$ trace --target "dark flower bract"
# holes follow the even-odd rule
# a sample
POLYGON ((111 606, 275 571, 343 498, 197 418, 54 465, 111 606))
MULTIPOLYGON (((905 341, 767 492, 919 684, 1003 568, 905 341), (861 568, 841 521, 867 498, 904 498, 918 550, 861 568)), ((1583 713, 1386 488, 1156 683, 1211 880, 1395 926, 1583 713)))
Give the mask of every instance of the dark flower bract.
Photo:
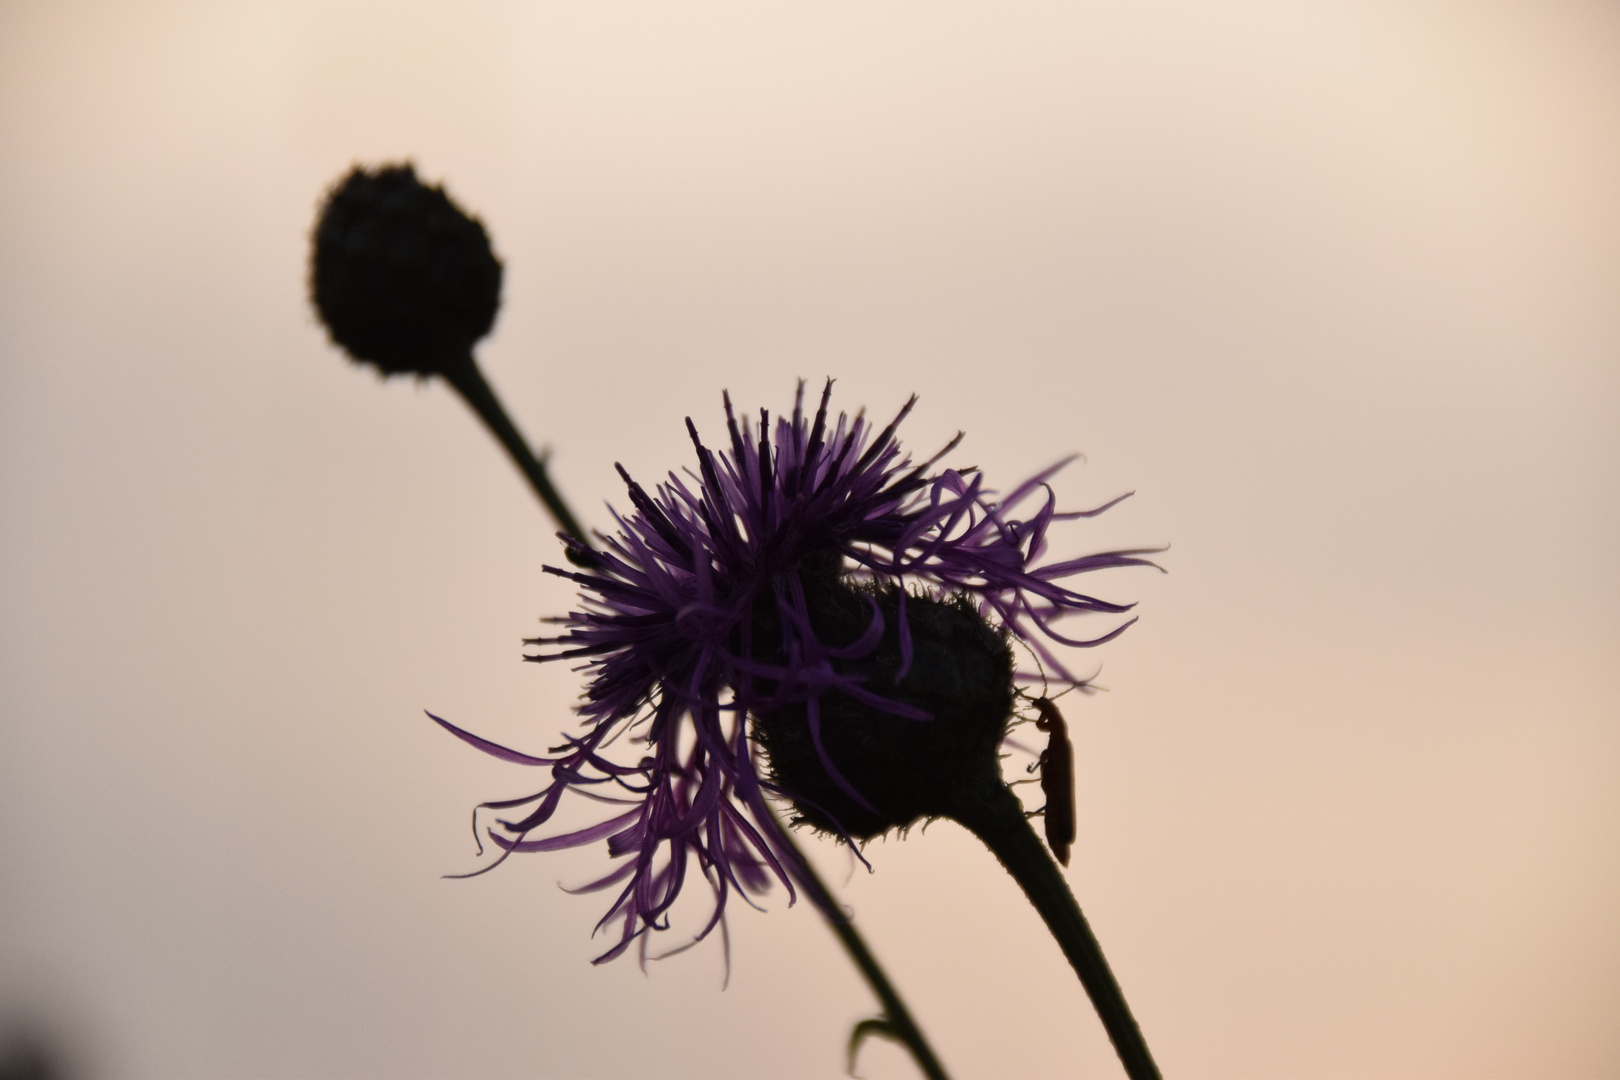
POLYGON ((620 865, 585 890, 620 889, 601 925, 620 922, 618 941, 599 961, 617 956, 649 929, 661 929, 689 873, 701 874, 715 895, 714 911, 698 939, 720 923, 731 892, 760 892, 774 876, 792 889, 785 866, 792 862, 767 796, 788 799, 802 822, 858 840, 932 816, 951 816, 964 792, 1000 783, 996 756, 1014 707, 1013 643, 1027 647, 1055 677, 1077 684, 1051 645, 1093 646, 1118 636, 1130 621, 1087 639, 1058 633, 1057 620, 1084 612, 1119 614, 1130 609, 1074 591, 1063 582, 1090 570, 1145 565, 1151 549, 1116 550, 1055 562, 1043 561, 1051 523, 1100 513, 1120 500, 1086 511, 1059 513, 1047 481, 1061 462, 997 498, 976 470, 934 469, 959 438, 922 465, 912 465, 895 436, 915 397, 880 431, 862 415, 829 417, 830 380, 812 416, 803 410, 803 385, 788 418, 738 419, 726 397, 728 450, 710 450, 687 420, 699 466, 648 491, 625 475, 631 507, 598 552, 570 540, 575 567, 546 569, 581 586, 582 607, 561 619, 559 635, 534 639, 533 661, 581 660, 591 677, 580 708, 584 729, 543 757, 519 753, 437 720, 460 738, 507 761, 550 769, 551 782, 530 797, 483 804, 512 814, 486 833, 505 855, 605 842, 620 865), (615 817, 572 833, 535 838, 568 791, 621 806, 615 817), (607 752, 618 738, 644 751, 637 760, 618 760, 607 752))

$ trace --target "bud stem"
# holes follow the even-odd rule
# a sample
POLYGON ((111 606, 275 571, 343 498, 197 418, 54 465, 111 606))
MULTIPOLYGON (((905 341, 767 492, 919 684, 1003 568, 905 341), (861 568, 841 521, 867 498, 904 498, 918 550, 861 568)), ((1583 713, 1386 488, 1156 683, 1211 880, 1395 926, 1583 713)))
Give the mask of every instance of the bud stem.
POLYGON ((589 546, 588 538, 550 482, 544 463, 536 458, 484 378, 470 353, 463 362, 446 366, 443 376, 474 411, 507 452, 514 463, 526 477, 534 491, 561 529, 580 542, 589 546))
POLYGON ((1030 825, 1015 794, 1004 784, 997 784, 993 796, 974 800, 953 816, 988 846, 1026 893, 1072 965, 1099 1016, 1131 1080, 1159 1080, 1160 1073, 1098 943, 1058 867, 1030 825))
POLYGON ((776 830, 780 841, 790 854, 788 867, 839 940, 851 960, 863 976, 882 1006, 885 1018, 908 1049, 918 1066, 929 1080, 949 1080, 946 1073, 903 1002, 856 929, 785 828, 777 821, 776 830))
MULTIPOLYGON (((860 935, 784 828, 776 821, 776 833, 791 855, 788 865, 882 1005, 885 1017, 929 1080, 949 1079, 900 997, 860 935)), ((585 533, 550 482, 544 464, 536 458, 469 354, 463 363, 449 365, 442 374, 500 442, 562 530, 589 547, 585 533)))

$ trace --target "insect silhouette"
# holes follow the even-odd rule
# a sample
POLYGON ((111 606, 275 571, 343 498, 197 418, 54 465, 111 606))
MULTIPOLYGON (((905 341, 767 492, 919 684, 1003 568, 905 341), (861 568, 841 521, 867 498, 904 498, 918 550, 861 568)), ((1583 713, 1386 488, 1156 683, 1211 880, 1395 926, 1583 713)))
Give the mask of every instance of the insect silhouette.
POLYGON ((1033 702, 1039 714, 1036 724, 1037 730, 1049 733, 1048 745, 1041 753, 1036 765, 1040 770, 1040 785, 1046 800, 1043 816, 1046 839, 1053 854, 1062 865, 1068 867, 1070 850, 1076 834, 1073 777, 1073 752, 1063 717, 1051 699, 1043 696, 1033 702))

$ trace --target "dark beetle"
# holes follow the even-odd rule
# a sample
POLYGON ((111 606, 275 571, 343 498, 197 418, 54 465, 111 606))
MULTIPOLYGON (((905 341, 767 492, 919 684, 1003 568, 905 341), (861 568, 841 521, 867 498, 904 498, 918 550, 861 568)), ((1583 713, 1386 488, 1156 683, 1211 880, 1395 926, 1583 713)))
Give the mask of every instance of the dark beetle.
POLYGON ((1048 745, 1039 756, 1040 782, 1046 801, 1043 815, 1046 838, 1055 857, 1065 867, 1069 864, 1070 849, 1076 835, 1073 778, 1073 753, 1064 720, 1053 701, 1043 696, 1033 702, 1040 715, 1035 723, 1038 730, 1050 733, 1048 745))

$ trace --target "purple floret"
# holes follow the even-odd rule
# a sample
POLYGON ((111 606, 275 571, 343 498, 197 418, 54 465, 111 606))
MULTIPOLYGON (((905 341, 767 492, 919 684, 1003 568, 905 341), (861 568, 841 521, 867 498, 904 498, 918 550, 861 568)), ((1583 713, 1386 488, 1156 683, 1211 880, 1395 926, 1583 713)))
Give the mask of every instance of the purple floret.
POLYGON ((997 500, 976 471, 930 470, 962 437, 914 467, 894 435, 916 398, 875 435, 863 412, 828 423, 829 379, 813 418, 804 415, 802 382, 790 418, 738 420, 725 396, 729 451, 711 451, 686 421, 698 456, 698 472, 670 476, 650 494, 623 471, 632 508, 597 552, 564 537, 581 568, 544 568, 581 586, 581 608, 556 621, 567 630, 527 642, 541 648, 529 661, 582 660, 591 678, 579 710, 586 730, 542 758, 508 750, 435 717, 450 732, 502 760, 551 769, 551 784, 528 798, 483 804, 494 811, 534 807, 486 831, 493 842, 507 855, 607 842, 609 855, 626 861, 579 892, 623 887, 598 927, 620 923, 619 941, 595 962, 616 958, 649 929, 666 929, 668 912, 694 864, 714 892, 715 908, 696 940, 721 925, 729 893, 760 893, 775 877, 793 894, 788 868, 793 862, 766 796, 783 793, 764 779, 748 731, 748 718, 797 706, 808 713, 811 737, 830 778, 860 805, 867 802, 839 773, 819 742, 818 701, 833 689, 883 713, 926 723, 929 715, 838 669, 839 662, 870 653, 885 632, 884 617, 873 600, 866 630, 844 645, 825 644, 814 632, 801 577, 813 564, 899 591, 897 622, 902 677, 911 660, 905 589, 970 597, 990 624, 1026 644, 1058 678, 1079 683, 1048 645, 1095 646, 1118 636, 1134 618, 1095 638, 1072 638, 1053 629, 1064 616, 1085 612, 1122 613, 1131 609, 1069 589, 1059 582, 1096 569, 1147 565, 1151 549, 1119 550, 1039 566, 1051 522, 1097 515, 1126 496, 1091 510, 1058 514, 1047 479, 1067 462, 1056 464, 997 500), (568 791, 627 808, 600 824, 562 835, 531 840, 568 791), (646 754, 632 765, 613 761, 601 749, 626 729, 646 754), (1045 496, 1028 519, 1012 518, 1015 508, 1041 493, 1045 496), (763 624, 778 640, 755 640, 763 624))

